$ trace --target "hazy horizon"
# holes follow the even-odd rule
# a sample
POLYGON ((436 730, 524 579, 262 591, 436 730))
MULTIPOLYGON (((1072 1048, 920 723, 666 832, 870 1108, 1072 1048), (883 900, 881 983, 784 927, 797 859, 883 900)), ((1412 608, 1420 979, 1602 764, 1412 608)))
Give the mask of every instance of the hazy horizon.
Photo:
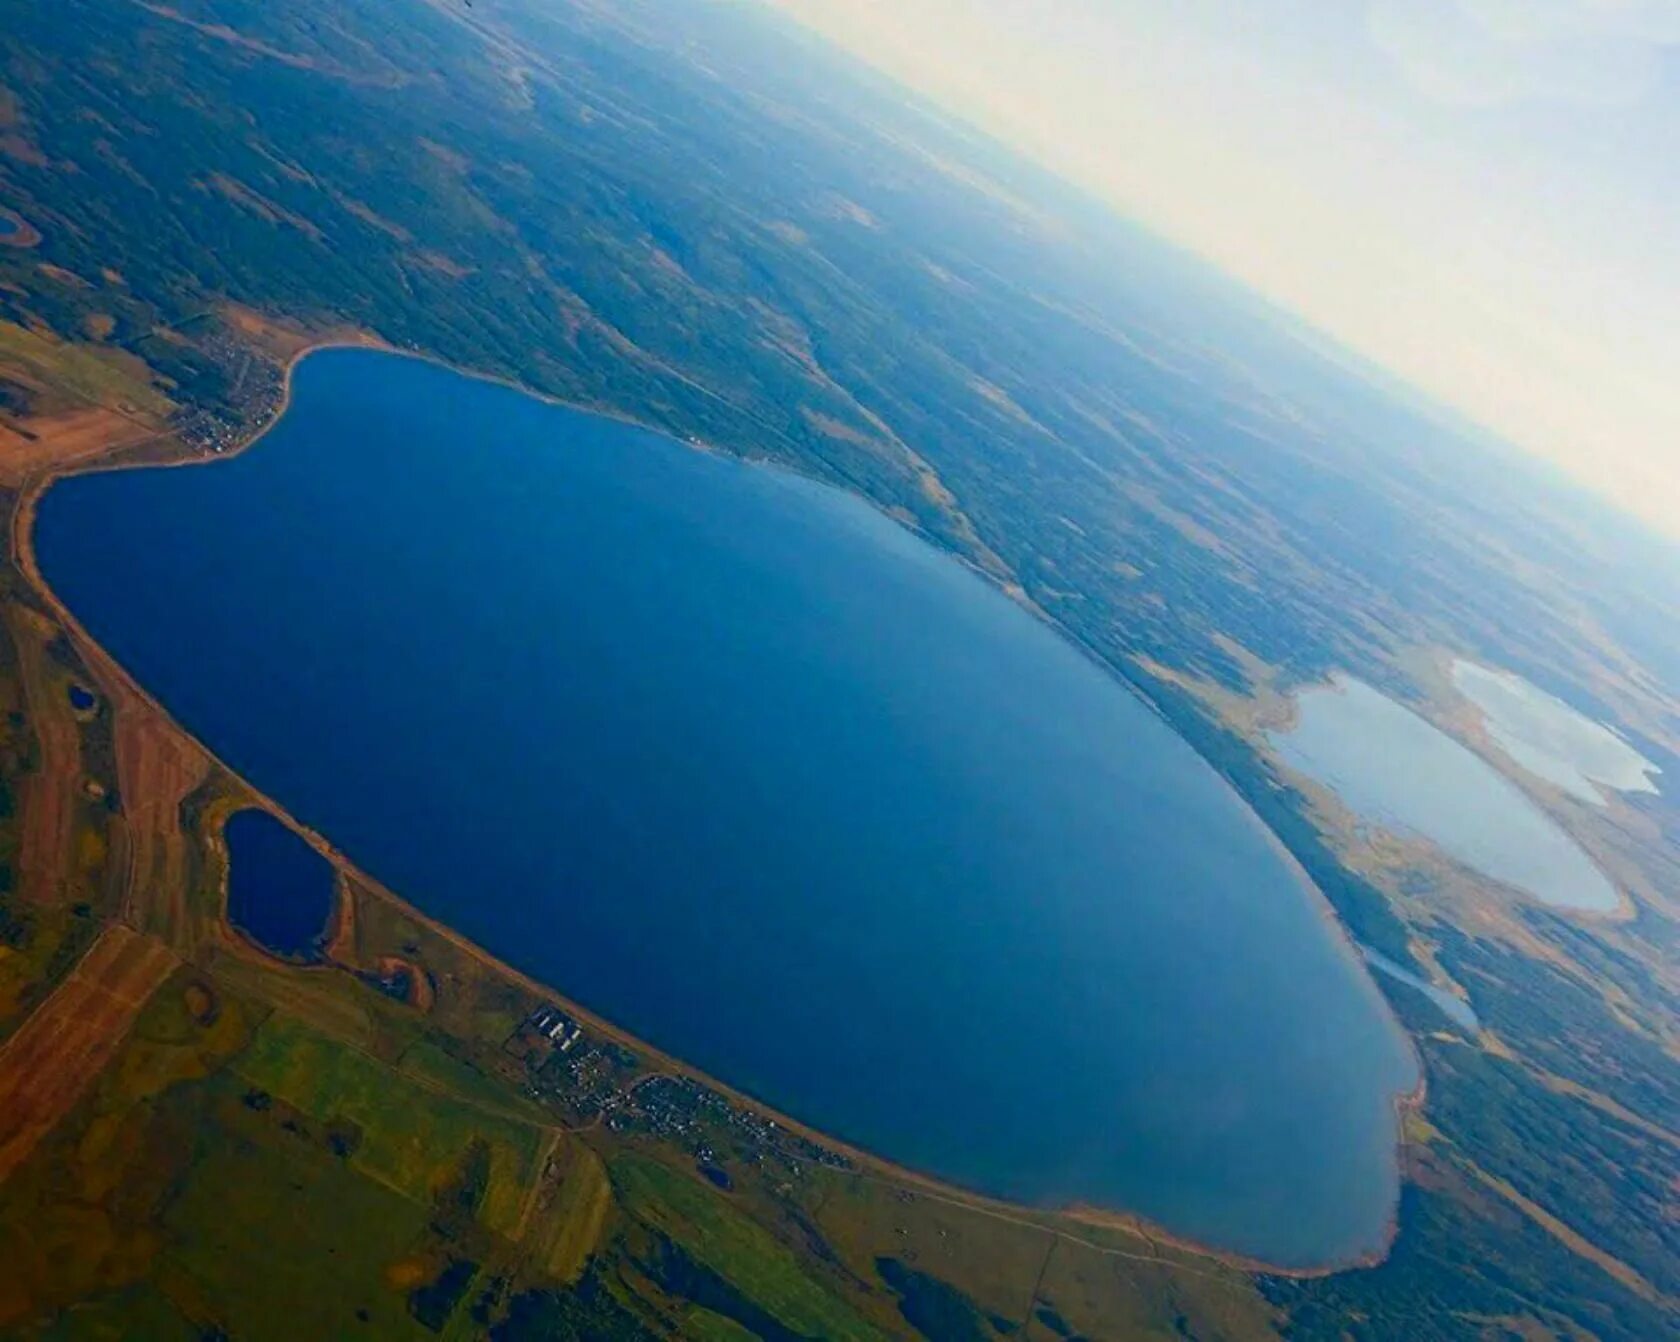
POLYGON ((1680 128, 1680 0, 1366 0, 1330 13, 1301 0, 1272 0, 1263 13, 1230 0, 1189 0, 1167 12, 1125 0, 764 0, 1210 263, 1407 381, 1563 471, 1674 539, 1680 539, 1680 325, 1671 314, 1680 301, 1680 157, 1660 152, 1680 128))

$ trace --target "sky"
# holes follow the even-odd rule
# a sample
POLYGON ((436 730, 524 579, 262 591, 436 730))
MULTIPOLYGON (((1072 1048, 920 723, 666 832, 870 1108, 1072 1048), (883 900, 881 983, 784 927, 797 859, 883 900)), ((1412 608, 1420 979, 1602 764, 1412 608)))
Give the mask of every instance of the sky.
POLYGON ((1205 258, 1430 394, 1564 469, 1672 536, 1680 537, 1680 0, 769 0, 772 4, 1111 203, 1122 213, 1205 258))

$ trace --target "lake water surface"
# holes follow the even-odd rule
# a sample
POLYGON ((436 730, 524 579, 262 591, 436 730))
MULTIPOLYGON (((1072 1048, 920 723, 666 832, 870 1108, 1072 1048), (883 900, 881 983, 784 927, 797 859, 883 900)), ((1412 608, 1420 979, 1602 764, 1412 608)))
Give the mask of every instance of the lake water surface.
POLYGON ((1456 659, 1451 669, 1454 686, 1478 707, 1495 742, 1522 768, 1558 786, 1575 798, 1602 807, 1607 803, 1606 790, 1635 793, 1655 793, 1659 790, 1652 777, 1662 771, 1609 728, 1587 717, 1518 676, 1456 659))
POLYGON ((0 212, 0 238, 11 236, 21 231, 18 221, 0 212))
POLYGON ((307 958, 315 956, 328 929, 336 898, 336 873, 331 864, 298 834, 266 811, 254 808, 237 811, 226 822, 224 833, 229 856, 228 911, 230 922, 266 948, 284 957, 307 958))
POLYGON ((1079 1201, 1138 1211, 1182 1233, 1293 1265, 1337 1260, 1380 1245, 1397 1190, 1394 1096, 1415 1083, 1414 1058, 1362 966, 1294 865, 1209 767, 1113 679, 982 581, 849 495, 408 359, 365 351, 329 351, 298 367, 291 409, 260 445, 225 464, 78 477, 53 487, 39 509, 38 550, 47 578, 100 641, 217 753, 384 882, 512 962, 671 1051, 843 1138, 975 1188, 1033 1202, 1079 1201))
POLYGON ((1378 972, 1415 989, 1429 1000, 1454 1024, 1473 1032, 1479 1030, 1479 1020, 1471 1004, 1466 1000, 1395 963, 1373 949, 1361 947, 1367 962, 1378 972))
POLYGON ((1389 829, 1422 835, 1463 865, 1554 906, 1596 912, 1612 911, 1619 903, 1615 888, 1580 846, 1529 797, 1475 753, 1415 713, 1355 678, 1340 676, 1327 684, 1309 687, 1296 697, 1297 721, 1291 730, 1271 734, 1272 745, 1287 763, 1331 788, 1352 811, 1389 829))

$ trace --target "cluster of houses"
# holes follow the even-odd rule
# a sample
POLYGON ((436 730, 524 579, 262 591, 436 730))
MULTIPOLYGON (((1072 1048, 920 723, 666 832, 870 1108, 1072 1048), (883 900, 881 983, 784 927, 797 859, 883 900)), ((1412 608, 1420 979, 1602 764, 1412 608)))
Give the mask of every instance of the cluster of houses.
POLYGON ((537 1009, 528 1020, 529 1026, 546 1037, 560 1053, 567 1053, 578 1043, 582 1034, 581 1027, 556 1008, 549 1006, 544 1006, 537 1009))

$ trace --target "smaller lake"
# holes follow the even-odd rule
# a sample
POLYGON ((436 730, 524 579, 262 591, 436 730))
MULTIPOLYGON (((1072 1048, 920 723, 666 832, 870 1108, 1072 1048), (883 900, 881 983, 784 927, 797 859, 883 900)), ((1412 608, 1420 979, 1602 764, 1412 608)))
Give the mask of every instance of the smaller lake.
POLYGON ((1371 948, 1361 946, 1361 951, 1368 964, 1378 972, 1419 992, 1438 1008, 1448 1020, 1464 1029, 1474 1032, 1479 1030, 1479 1019, 1470 1003, 1464 999, 1395 963, 1371 948))
POLYGON ((1518 676, 1455 659, 1451 671, 1455 687, 1482 712, 1489 735, 1509 757, 1527 771, 1558 786, 1574 798, 1602 807, 1608 803, 1607 791, 1655 794, 1658 790, 1652 776, 1661 770, 1611 729, 1587 717, 1518 676))
POLYGON ((1413 712, 1357 679, 1340 675, 1327 684, 1307 688, 1297 698, 1298 721, 1290 731, 1269 733, 1270 744, 1287 764, 1332 789, 1352 811, 1390 830, 1424 836, 1461 864, 1555 907, 1596 912, 1612 911, 1619 903, 1616 889, 1582 849, 1524 793, 1474 753, 1413 712))
POLYGON ((228 915, 232 924, 274 954, 295 958, 313 958, 325 936, 336 898, 336 873, 332 866, 298 834, 266 811, 246 808, 230 817, 224 829, 229 856, 228 915))

